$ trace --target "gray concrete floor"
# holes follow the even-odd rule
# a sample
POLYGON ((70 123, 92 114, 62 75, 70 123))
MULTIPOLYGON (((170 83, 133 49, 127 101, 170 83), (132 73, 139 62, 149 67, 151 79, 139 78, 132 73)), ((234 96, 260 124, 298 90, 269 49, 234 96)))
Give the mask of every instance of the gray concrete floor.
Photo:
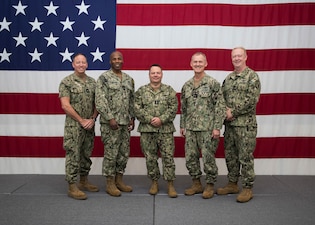
MULTIPOLYGON (((146 176, 124 176, 125 183, 133 186, 134 191, 130 193, 123 193, 121 197, 112 197, 105 193, 105 179, 101 176, 90 176, 89 180, 100 187, 100 192, 94 193, 87 193, 88 200, 75 200, 67 197, 67 185, 62 175, 0 175, 0 225, 43 225, 47 224, 76 225, 99 225, 103 224, 114 225, 184 225, 188 224, 197 225, 215 224, 249 225, 284 225, 297 224, 302 225, 315 224, 315 198, 314 194, 315 176, 257 176, 255 185, 253 189, 254 197, 249 203, 236 203, 236 195, 218 196, 206 200, 202 198, 200 194, 193 196, 184 196, 184 190, 192 184, 189 176, 178 176, 175 182, 175 186, 179 195, 177 199, 172 199, 167 196, 166 190, 167 186, 165 181, 159 180, 160 191, 158 195, 152 196, 147 193, 151 182, 146 176)), ((226 176, 219 176, 215 188, 226 185, 226 176)))

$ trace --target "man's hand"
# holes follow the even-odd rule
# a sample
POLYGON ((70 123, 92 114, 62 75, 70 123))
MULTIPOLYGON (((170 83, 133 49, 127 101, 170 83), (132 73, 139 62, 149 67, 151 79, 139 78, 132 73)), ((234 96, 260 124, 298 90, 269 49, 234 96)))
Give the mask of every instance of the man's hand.
POLYGON ((90 130, 94 127, 95 123, 94 119, 82 119, 80 122, 81 126, 86 130, 90 130))
POLYGON ((131 119, 128 126, 128 131, 130 131, 134 130, 134 119, 131 119))
POLYGON ((112 130, 116 130, 120 127, 119 126, 115 119, 114 118, 109 121, 110 127, 112 130))
POLYGON ((215 139, 219 139, 220 137, 220 130, 214 129, 212 132, 212 138, 215 139))
POLYGON ((184 138, 185 136, 186 130, 184 128, 180 128, 180 133, 184 138))
POLYGON ((155 127, 160 127, 162 124, 161 120, 159 119, 161 118, 155 117, 151 119, 151 125, 155 127))
POLYGON ((231 109, 227 107, 226 110, 227 108, 226 113, 226 120, 229 121, 233 121, 235 119, 232 114, 231 109))

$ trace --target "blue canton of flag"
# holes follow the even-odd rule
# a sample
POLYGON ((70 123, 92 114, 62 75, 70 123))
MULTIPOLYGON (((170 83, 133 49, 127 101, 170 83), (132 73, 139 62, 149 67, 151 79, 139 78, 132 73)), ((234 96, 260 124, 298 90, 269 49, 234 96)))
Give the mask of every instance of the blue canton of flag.
POLYGON ((116 26, 116 0, 7 0, 1 0, 0 15, 0 70, 67 70, 72 69, 71 64, 73 54, 80 53, 86 54, 89 64, 89 69, 100 69, 104 70, 109 68, 109 55, 115 48, 116 26))

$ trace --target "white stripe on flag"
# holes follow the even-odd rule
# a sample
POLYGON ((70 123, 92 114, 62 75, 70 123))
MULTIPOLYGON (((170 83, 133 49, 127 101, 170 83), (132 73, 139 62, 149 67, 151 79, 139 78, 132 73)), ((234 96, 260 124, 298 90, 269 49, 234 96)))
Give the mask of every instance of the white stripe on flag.
MULTIPOLYGON (((64 130, 64 123, 65 115, 30 115, 12 114, 10 115, 0 114, 0 120, 3 121, 0 130, 0 136, 25 136, 58 137, 62 137, 64 130)), ((309 121, 315 121, 315 115, 273 115, 263 116, 257 116, 258 126, 258 133, 257 137, 315 137, 315 131, 314 127, 309 125, 309 121)), ((176 115, 174 122, 176 131, 173 136, 180 136, 179 129, 179 125, 180 115, 176 115)), ((141 136, 136 130, 139 123, 136 119, 136 129, 130 133, 133 136, 141 136)), ((97 121, 95 130, 97 136, 100 136, 100 125, 97 121)), ((223 134, 223 127, 221 134, 223 134)))
MULTIPOLYGON (((71 71, 0 71, 0 86, 1 92, 14 93, 58 93, 59 82, 66 76, 73 72, 71 71)), ((261 93, 313 93, 315 80, 314 71, 301 70, 299 71, 265 71, 263 72, 257 71, 261 81, 261 87, 262 85, 261 93)), ((185 70, 181 71, 170 71, 164 70, 163 83, 170 85, 179 93, 184 83, 193 76, 193 72, 185 70)), ((149 82, 148 71, 134 70, 123 70, 135 79, 135 88, 137 89, 141 86, 149 82)), ((224 79, 230 71, 220 71, 206 70, 207 73, 222 83, 224 79)), ((105 71, 93 70, 86 73, 96 79, 105 71)))
MULTIPOLYGON (((8 157, 0 157, 0 168, 1 174, 58 174, 63 175, 64 173, 65 158, 48 158, 8 157)), ((285 159, 282 158, 278 159, 255 159, 255 171, 256 175, 315 175, 315 169, 314 165, 315 159, 311 158, 305 159, 285 159)), ((134 158, 129 158, 126 170, 125 175, 146 175, 146 167, 145 158, 141 157, 142 158, 132 157, 134 158)), ((90 175, 101 175, 101 172, 103 157, 92 157, 92 165, 90 175)), ((175 171, 176 175, 189 175, 185 166, 185 158, 174 158, 176 169, 175 171)), ((216 163, 218 167, 218 175, 227 175, 227 170, 224 158, 217 158, 216 163)), ((201 169, 203 170, 202 158, 200 160, 201 169)), ((161 167, 162 164, 159 158, 159 166, 161 167)))
POLYGON ((116 47, 119 48, 154 49, 165 48, 171 49, 182 48, 196 48, 231 49, 237 46, 244 46, 247 50, 254 49, 277 49, 300 48, 315 48, 315 26, 304 25, 306 26, 287 26, 243 27, 219 26, 117 26, 116 41, 116 47))

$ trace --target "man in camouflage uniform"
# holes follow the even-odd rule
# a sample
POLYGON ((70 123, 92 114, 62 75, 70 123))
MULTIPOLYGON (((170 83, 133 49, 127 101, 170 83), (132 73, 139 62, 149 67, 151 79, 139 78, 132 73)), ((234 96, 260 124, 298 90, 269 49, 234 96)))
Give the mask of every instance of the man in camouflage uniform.
POLYGON ((133 188, 123 183, 122 178, 128 161, 130 150, 130 131, 134 129, 134 112, 133 108, 134 100, 134 80, 127 74, 121 71, 123 64, 123 57, 121 53, 115 50, 110 56, 111 69, 101 74, 97 81, 96 94, 96 107, 100 114, 101 134, 104 147, 104 155, 102 173, 106 178, 106 192, 112 196, 120 196, 121 192, 131 192, 133 188))
POLYGON ((77 199, 87 199, 87 195, 80 190, 85 190, 95 192, 100 190, 95 186, 89 183, 87 177, 89 173, 92 162, 90 158, 94 146, 95 126, 95 121, 98 114, 95 107, 95 91, 96 81, 91 77, 87 76, 85 72, 87 68, 88 64, 85 56, 81 54, 76 54, 73 59, 72 65, 74 69, 74 73, 64 78, 61 82, 59 88, 59 96, 62 108, 66 112, 63 146, 66 151, 65 169, 66 171, 66 180, 69 184, 68 196, 77 199), (78 172, 80 175, 80 181, 77 187, 76 183, 78 172))
POLYGON ((247 202, 253 197, 252 190, 255 178, 254 167, 254 159, 253 154, 256 144, 257 127, 256 114, 256 106, 259 99, 261 87, 260 81, 258 76, 253 70, 246 66, 247 55, 246 50, 242 47, 233 48, 231 55, 234 71, 227 76, 222 85, 222 90, 226 103, 227 108, 226 112, 224 140, 226 164, 228 169, 228 184, 222 188, 218 188, 217 193, 223 195, 233 193, 238 193, 239 189, 237 184, 241 169, 242 184, 243 190, 237 197, 237 202, 247 202))
POLYGON ((182 88, 181 93, 181 107, 180 128, 180 132, 185 138, 185 150, 186 166, 193 181, 193 185, 189 188, 185 190, 185 195, 193 195, 198 193, 202 193, 202 197, 206 199, 213 197, 214 193, 214 184, 217 180, 218 170, 215 160, 215 154, 219 143, 220 133, 225 115, 225 106, 223 97, 221 91, 221 84, 213 78, 206 74, 204 70, 207 65, 207 60, 205 54, 198 52, 192 56, 190 65, 194 71, 194 77, 187 81, 182 88), (200 180, 202 174, 200 166, 200 153, 201 151, 204 167, 204 171, 206 175, 205 179, 207 184, 204 190, 200 180))
POLYGON ((163 75, 161 66, 157 64, 154 64, 150 67, 149 74, 150 83, 139 88, 135 94, 135 114, 140 123, 137 131, 141 133, 140 141, 142 150, 145 156, 148 176, 152 181, 152 184, 149 193, 155 196, 158 192, 158 180, 160 177, 160 172, 158 164, 158 151, 160 150, 163 168, 163 176, 164 180, 168 181, 168 193, 169 197, 176 198, 177 194, 173 185, 173 181, 175 180, 175 165, 173 156, 175 147, 173 133, 175 132, 175 128, 173 122, 175 118, 178 106, 178 102, 175 91, 171 86, 161 83, 163 75))

